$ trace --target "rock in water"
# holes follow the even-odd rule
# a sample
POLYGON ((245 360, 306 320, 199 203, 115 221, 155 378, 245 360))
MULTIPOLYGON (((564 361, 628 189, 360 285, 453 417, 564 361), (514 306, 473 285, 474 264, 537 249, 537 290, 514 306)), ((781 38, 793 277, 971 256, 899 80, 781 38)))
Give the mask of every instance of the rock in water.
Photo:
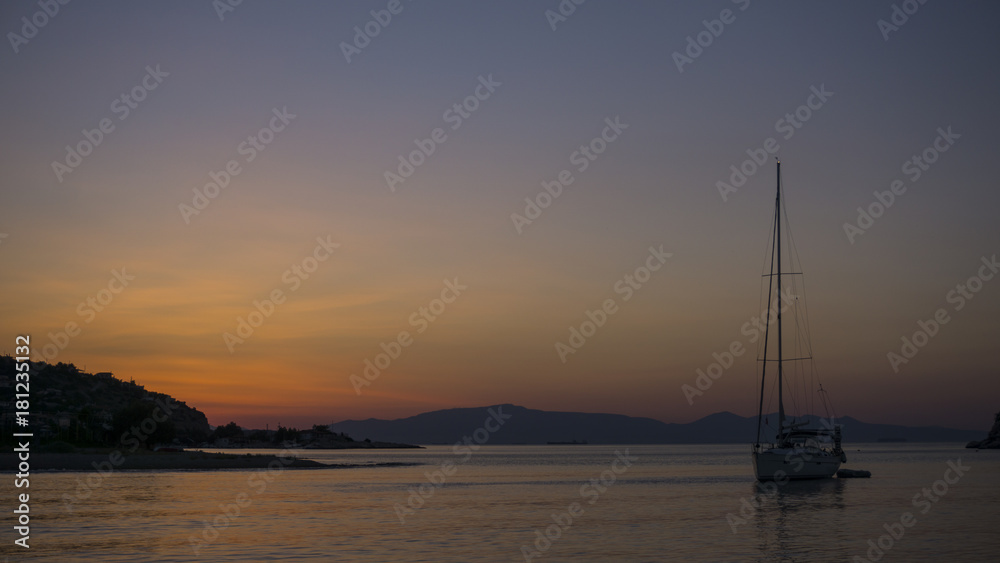
POLYGON ((1000 411, 995 416, 994 424, 985 440, 977 441, 972 441, 967 444, 965 448, 990 449, 1000 449, 1000 411))

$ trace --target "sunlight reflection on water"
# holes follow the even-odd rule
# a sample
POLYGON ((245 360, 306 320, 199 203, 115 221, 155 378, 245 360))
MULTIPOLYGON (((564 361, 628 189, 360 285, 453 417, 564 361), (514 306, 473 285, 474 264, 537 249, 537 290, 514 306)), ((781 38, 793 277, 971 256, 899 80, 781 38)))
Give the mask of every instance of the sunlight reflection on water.
POLYGON ((71 561, 256 561, 279 560, 400 561, 523 561, 522 545, 533 549, 536 537, 575 501, 583 510, 534 561, 849 561, 866 554, 868 540, 885 533, 883 524, 897 522, 904 511, 914 512, 917 521, 892 547, 886 560, 925 561, 948 559, 991 560, 999 546, 994 530, 1000 521, 1000 452, 974 452, 955 445, 874 444, 851 447, 849 467, 871 469, 874 478, 790 483, 756 500, 757 508, 748 508, 755 492, 746 445, 629 446, 636 460, 597 496, 581 496, 581 487, 611 470, 618 446, 486 446, 466 461, 442 445, 421 450, 341 451, 306 450, 301 457, 342 464, 401 462, 415 465, 283 471, 268 475, 253 471, 118 472, 105 479, 91 497, 66 510, 62 494, 73 493, 89 473, 42 472, 32 480, 32 547, 26 560, 71 561), (944 475, 948 461, 960 458, 973 468, 923 515, 913 506, 912 497, 944 475), (394 505, 404 506, 422 485, 427 495, 401 522, 394 505), (447 460, 456 466, 440 488, 433 485, 433 474, 447 460), (731 526, 730 514, 743 521, 731 526))

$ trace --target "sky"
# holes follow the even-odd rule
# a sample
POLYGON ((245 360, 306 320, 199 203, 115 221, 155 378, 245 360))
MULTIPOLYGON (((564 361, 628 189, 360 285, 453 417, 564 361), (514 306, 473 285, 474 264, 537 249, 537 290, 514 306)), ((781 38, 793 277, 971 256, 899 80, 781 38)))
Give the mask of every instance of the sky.
POLYGON ((50 16, 33 2, 0 7, 0 103, 4 107, 0 143, 0 352, 13 353, 15 335, 30 334, 33 358, 115 373, 202 409, 212 424, 305 426, 354 418, 396 418, 436 409, 510 403, 546 410, 610 412, 685 423, 719 411, 756 415, 757 348, 744 326, 761 313, 760 283, 774 203, 775 157, 781 157, 785 202, 806 285, 814 365, 838 413, 873 422, 988 429, 1000 395, 997 354, 1000 281, 991 281, 1000 244, 996 218, 1000 41, 994 27, 1000 8, 990 2, 598 2, 243 2, 234 7, 224 1, 69 3, 50 16), (697 378, 718 361, 717 378, 697 378))

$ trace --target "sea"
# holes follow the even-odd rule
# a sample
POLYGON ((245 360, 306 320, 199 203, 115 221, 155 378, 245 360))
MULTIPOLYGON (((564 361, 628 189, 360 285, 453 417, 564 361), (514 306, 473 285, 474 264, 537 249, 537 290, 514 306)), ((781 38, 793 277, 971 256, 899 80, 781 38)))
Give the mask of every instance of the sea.
MULTIPOLYGON (((591 562, 734 561, 1000 561, 1000 451, 975 451, 958 444, 887 443, 846 445, 848 460, 844 467, 872 471, 869 479, 830 479, 758 486, 753 478, 749 445, 562 445, 482 446, 477 449, 441 446, 401 450, 297 450, 294 455, 339 466, 320 469, 290 469, 279 463, 262 470, 187 471, 39 472, 31 475, 30 549, 13 546, 12 515, 7 512, 3 561, 103 561, 110 562, 177 561, 246 562, 254 561, 591 562)), ((238 450, 242 453, 281 453, 277 450, 238 450)), ((14 487, 5 482, 6 496, 14 497, 14 487)))

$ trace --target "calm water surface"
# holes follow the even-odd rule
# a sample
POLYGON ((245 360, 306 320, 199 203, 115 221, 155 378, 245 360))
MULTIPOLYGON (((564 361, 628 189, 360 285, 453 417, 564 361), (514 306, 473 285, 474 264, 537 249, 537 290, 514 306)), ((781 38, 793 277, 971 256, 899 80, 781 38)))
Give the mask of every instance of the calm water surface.
MULTIPOLYGON (((31 478, 32 521, 30 553, 13 552, 8 539, 2 549, 11 561, 511 561, 557 561, 841 561, 868 560, 869 540, 882 542, 880 561, 996 561, 1000 550, 1000 451, 972 451, 953 444, 867 444, 847 447, 850 468, 871 469, 874 478, 796 482, 760 494, 753 484, 748 445, 628 446, 629 466, 617 459, 625 446, 487 446, 467 457, 443 445, 420 450, 344 451, 303 450, 297 455, 328 463, 403 463, 411 465, 310 470, 171 472, 118 472, 102 480, 90 498, 73 503, 71 513, 64 498, 92 473, 40 472, 31 478), (968 468, 960 478, 947 464, 960 460, 968 468), (909 527, 897 524, 906 511, 914 515, 909 527), (925 487, 932 500, 914 499, 925 487), (883 525, 903 534, 893 540, 883 525)), ((5 498, 13 495, 13 486, 5 479, 5 498)))

